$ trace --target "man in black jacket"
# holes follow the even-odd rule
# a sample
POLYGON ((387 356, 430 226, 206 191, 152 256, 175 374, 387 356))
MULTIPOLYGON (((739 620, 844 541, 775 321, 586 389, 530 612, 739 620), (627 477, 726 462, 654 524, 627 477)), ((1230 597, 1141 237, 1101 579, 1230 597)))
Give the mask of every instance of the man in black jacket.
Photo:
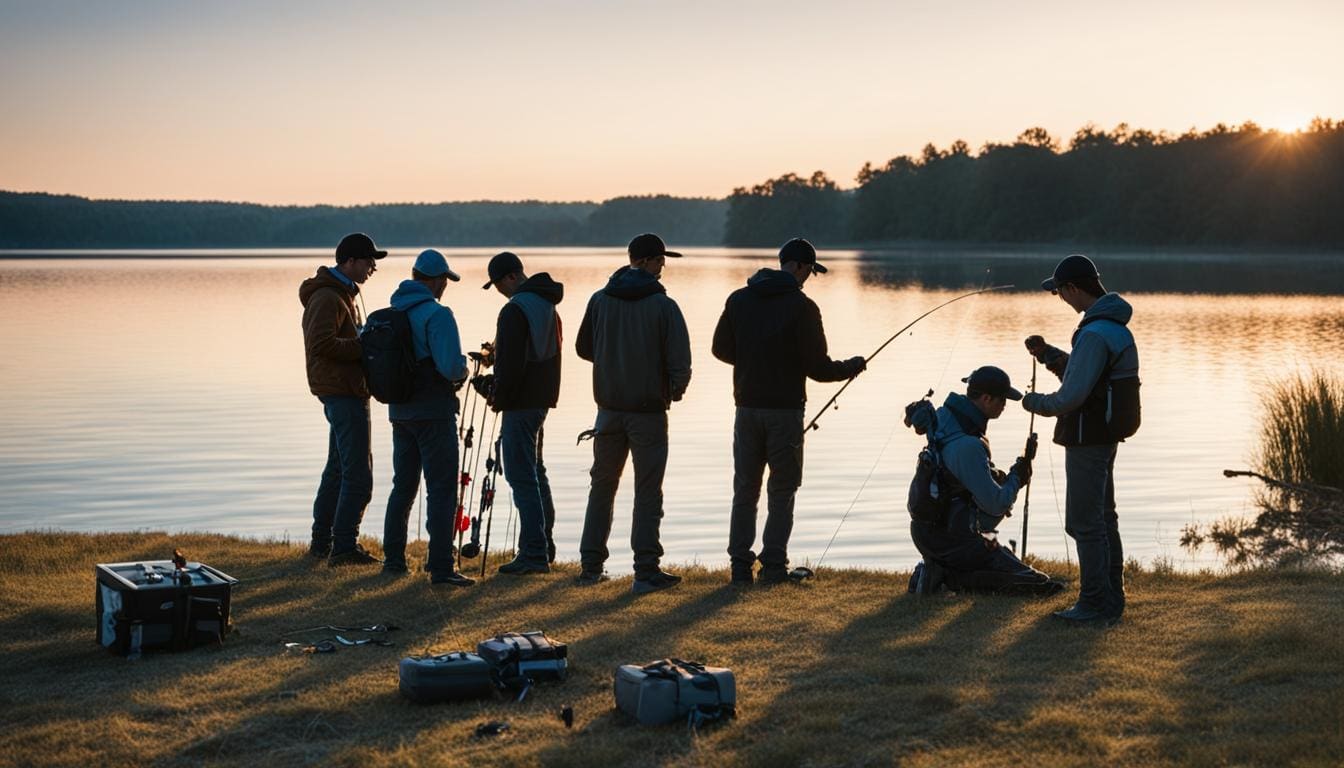
POLYGON ((607 544, 612 523, 614 500, 627 456, 633 456, 635 493, 631 538, 635 575, 631 592, 643 594, 675 586, 682 578, 661 570, 659 532, 663 511, 662 483, 668 456, 668 411, 671 402, 680 400, 691 378, 691 357, 688 331, 680 309, 659 281, 667 257, 679 257, 655 234, 640 234, 628 244, 629 265, 613 273, 605 288, 592 295, 587 307, 576 340, 577 355, 593 363, 593 392, 599 408, 594 429, 592 479, 580 549, 582 570, 577 582, 590 585, 606 579, 602 568, 609 554, 607 544))
POLYGON ((762 582, 777 583, 788 579, 787 543, 792 530, 795 496, 802 479, 805 380, 840 381, 854 377, 866 368, 863 356, 840 361, 830 359, 818 306, 802 293, 803 285, 812 274, 823 274, 828 270, 817 262, 815 248, 805 239, 792 239, 779 250, 780 270, 761 269, 728 298, 714 335, 712 351, 715 357, 734 366, 734 396, 737 407, 734 428, 734 489, 728 550, 734 583, 752 583, 757 509, 764 469, 769 465, 768 510, 760 556, 762 582))
POLYGON ((500 436, 505 479, 509 482, 519 518, 519 534, 516 559, 498 568, 500 573, 516 575, 547 572, 556 555, 552 535, 555 513, 542 453, 543 427, 548 410, 556 405, 560 384, 561 365, 560 346, 562 334, 561 323, 555 307, 563 298, 563 286, 544 272, 528 278, 517 255, 505 251, 492 258, 488 266, 489 281, 482 288, 494 287, 509 300, 499 313, 496 330, 492 407, 502 413, 500 436))

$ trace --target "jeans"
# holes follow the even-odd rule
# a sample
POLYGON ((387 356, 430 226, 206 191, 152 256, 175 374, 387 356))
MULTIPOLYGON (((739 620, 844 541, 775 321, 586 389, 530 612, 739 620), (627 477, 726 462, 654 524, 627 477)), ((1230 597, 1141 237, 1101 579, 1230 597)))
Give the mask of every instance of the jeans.
POLYGON ((734 492, 731 513, 728 553, 735 573, 750 569, 757 558, 752 549, 755 543, 757 510, 764 470, 768 465, 770 472, 767 488, 767 519, 762 535, 762 548, 759 558, 763 568, 786 568, 788 564, 787 547, 793 524, 793 514, 797 488, 801 486, 803 458, 803 411, 791 409, 767 409, 738 407, 735 415, 733 448, 734 462, 734 492))
POLYGON ((658 537, 663 511, 662 487, 668 455, 668 420, 666 412, 646 413, 622 412, 599 409, 595 425, 598 434, 593 439, 593 464, 590 472, 591 483, 580 547, 581 562, 585 570, 600 571, 609 555, 607 544, 613 520, 614 501, 627 457, 633 457, 635 489, 631 541, 636 579, 658 574, 663 551, 658 537))
MULTIPOLYGON (((1048 576, 1026 564, 996 542, 988 540, 973 528, 954 524, 942 526, 926 521, 912 520, 910 529, 913 542, 926 563, 936 563, 946 570, 948 584, 956 588, 1011 593, 1019 592, 1028 593, 1049 582, 1048 576)), ((950 518, 973 517, 973 511, 963 504, 968 510, 950 518)))
POLYGON ((454 571, 452 544, 458 489, 458 450, 455 417, 445 420, 392 421, 393 453, 392 463, 394 475, 385 516, 383 540, 384 556, 388 564, 404 566, 409 516, 418 494, 420 475, 424 474, 427 494, 425 528, 429 538, 427 569, 431 575, 454 571))
POLYGON ((1118 518, 1115 504, 1113 471, 1117 448, 1116 444, 1066 447, 1066 531, 1075 541, 1079 559, 1080 575, 1079 605, 1117 617, 1123 613, 1125 602, 1123 580, 1123 550, 1118 530, 1118 518))
POLYGON ((317 545, 330 545, 333 553, 347 552, 355 548, 363 515, 372 495, 372 463, 370 445, 370 413, 368 399, 354 396, 320 396, 330 428, 328 457, 314 502, 312 540, 317 545))
POLYGON ((543 432, 547 409, 522 409, 502 412, 500 434, 504 476, 510 486, 519 517, 518 558, 538 564, 546 564, 554 558, 553 530, 555 514, 550 488, 542 456, 543 432))

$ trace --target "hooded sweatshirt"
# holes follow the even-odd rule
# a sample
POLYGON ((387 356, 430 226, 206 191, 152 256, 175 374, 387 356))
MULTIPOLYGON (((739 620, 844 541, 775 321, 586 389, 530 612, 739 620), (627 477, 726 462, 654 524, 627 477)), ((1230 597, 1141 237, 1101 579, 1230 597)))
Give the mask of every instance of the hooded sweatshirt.
POLYGON ((495 341, 495 409, 501 411, 554 407, 558 399, 561 371, 560 345, 562 338, 562 325, 555 308, 563 297, 563 285, 555 281, 545 272, 534 274, 521 284, 499 313, 495 341))
POLYGON ((392 296, 390 306, 405 313, 411 328, 414 353, 418 363, 411 398, 406 402, 389 404, 388 409, 390 421, 439 420, 451 418, 458 410, 459 404, 454 384, 467 376, 466 357, 462 354, 459 332, 452 311, 435 300, 429 286, 415 280, 404 280, 392 296))
POLYGON ((846 363, 829 358, 827 343, 818 306, 802 292, 802 286, 791 274, 775 269, 761 269, 747 281, 747 285, 730 294, 715 330, 712 351, 716 358, 734 366, 734 396, 737 407, 803 409, 806 401, 805 378, 823 382, 845 380, 855 373, 846 363))
POLYGON ((299 288, 299 299, 304 309, 302 319, 307 374, 310 390, 316 396, 340 396, 369 397, 362 365, 362 350, 358 337, 354 297, 359 291, 358 286, 337 278, 328 266, 318 267, 315 276, 304 281, 299 288))
POLYGON ((684 318, 678 306, 655 276, 643 270, 626 266, 613 273, 605 287, 590 297, 576 340, 576 351, 581 358, 593 362, 593 397, 601 409, 629 412, 660 412, 668 409, 672 401, 680 400, 691 379, 691 357, 689 337, 684 318))
MULTIPOLYGON (((1010 511, 1022 487, 1017 473, 1009 473, 1001 486, 991 474, 991 463, 986 432, 988 419, 970 399, 959 393, 950 393, 937 413, 937 427, 935 435, 943 465, 970 494, 976 510, 991 518, 978 527, 982 530, 992 530, 997 524, 997 520, 1010 511)), ((949 515, 949 525, 975 532, 977 515, 959 514, 955 508, 949 515)))
MULTIPOLYGON (((1079 416, 1071 421, 1062 417, 1056 430, 1055 442, 1064 445, 1091 444, 1091 431, 1084 423, 1089 417, 1083 412, 1100 384, 1103 388, 1106 382, 1101 380, 1102 374, 1110 364, 1109 380, 1138 377, 1139 373, 1139 359, 1134 338, 1127 326, 1133 314, 1132 307, 1116 293, 1107 293, 1098 299, 1084 314, 1073 336, 1071 352, 1068 356, 1059 390, 1051 394, 1029 393, 1024 397, 1024 406, 1032 412, 1046 416, 1079 416)), ((1101 417, 1104 421, 1104 403, 1101 417)))

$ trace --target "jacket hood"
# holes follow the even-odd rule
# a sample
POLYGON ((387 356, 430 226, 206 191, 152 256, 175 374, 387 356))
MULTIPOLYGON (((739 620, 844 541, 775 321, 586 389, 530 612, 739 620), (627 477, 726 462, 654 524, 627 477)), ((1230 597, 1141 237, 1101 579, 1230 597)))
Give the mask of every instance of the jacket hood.
POLYGON ((613 273, 603 291, 605 295, 628 301, 636 301, 660 293, 666 293, 665 288, 655 276, 643 270, 625 266, 613 273))
POLYGON ((531 276, 516 289, 516 293, 529 293, 538 295, 553 305, 560 303, 563 298, 563 284, 554 281, 547 272, 541 272, 531 276))
POLYGON ((299 297, 302 305, 307 306, 309 300, 316 291, 323 288, 335 288, 345 294, 353 296, 359 292, 358 286, 348 286, 339 279, 330 273, 329 267, 322 266, 317 269, 315 276, 304 280, 299 289, 299 297))
POLYGON ((763 268, 748 279, 747 286, 755 293, 762 296, 775 296, 800 291, 802 286, 792 275, 781 270, 775 269, 763 268))
POLYGON ((1113 321, 1122 325, 1127 325, 1132 316, 1133 312, 1132 306, 1118 294, 1113 292, 1102 295, 1084 314, 1082 320, 1104 319, 1113 321))
POLYGON ((393 308, 404 312, 426 301, 433 301, 434 297, 428 286, 418 281, 411 279, 403 280, 391 297, 390 303, 393 308))
POLYGON ((984 435, 987 429, 988 419, 972 401, 962 393, 949 393, 945 401, 943 407, 954 416, 955 424, 939 424, 939 438, 958 432, 977 437, 984 435))

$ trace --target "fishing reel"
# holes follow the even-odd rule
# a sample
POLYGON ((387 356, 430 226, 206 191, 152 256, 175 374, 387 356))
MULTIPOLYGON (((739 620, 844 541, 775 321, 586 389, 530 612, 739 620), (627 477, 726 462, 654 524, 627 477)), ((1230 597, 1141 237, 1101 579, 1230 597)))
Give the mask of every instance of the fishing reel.
POLYGON ((488 368, 493 366, 495 362, 495 350, 493 342, 483 342, 480 346, 480 351, 469 352, 468 357, 482 367, 488 368))
POLYGON ((488 401, 492 401, 494 393, 495 383, 495 378, 494 374, 480 374, 472 377, 470 381, 471 385, 479 395, 488 401))
POLYGON ((908 404, 905 408, 904 425, 914 429, 918 435, 922 436, 933 432, 937 426, 937 420, 936 409, 930 399, 934 393, 931 388, 923 398, 908 404))

